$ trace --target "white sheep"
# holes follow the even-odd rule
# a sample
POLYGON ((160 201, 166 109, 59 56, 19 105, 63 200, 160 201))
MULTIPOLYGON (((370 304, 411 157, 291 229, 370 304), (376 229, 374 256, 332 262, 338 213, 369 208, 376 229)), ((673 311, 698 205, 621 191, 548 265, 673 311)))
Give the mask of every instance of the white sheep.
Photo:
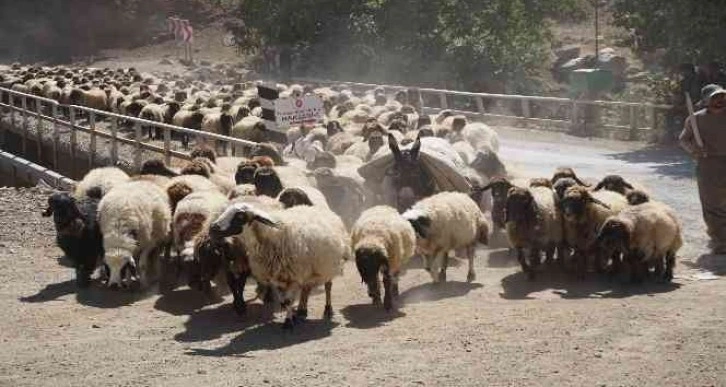
POLYGON ((474 281, 476 276, 473 261, 477 242, 487 244, 489 227, 477 204, 468 195, 458 192, 443 192, 417 202, 412 208, 402 214, 412 225, 417 235, 417 250, 424 255, 425 267, 430 274, 434 282, 445 282, 450 250, 464 249, 469 265, 467 277, 468 282, 474 281), (436 273, 440 265, 442 271, 436 273))
POLYGON ((183 200, 185 197, 194 192, 211 191, 215 191, 221 193, 220 189, 217 185, 207 178, 199 175, 181 175, 170 179, 166 185, 165 191, 169 198, 169 202, 173 213, 174 212, 179 202, 183 200))
MULTIPOLYGON (((680 224, 673 210, 665 204, 657 202, 647 202, 642 204, 631 206, 624 209, 616 215, 608 218, 599 230, 596 243, 607 255, 613 256, 620 252, 628 262, 631 270, 631 279, 634 283, 641 281, 643 272, 648 270, 648 264, 654 264, 658 280, 669 281, 673 280, 673 272, 675 265, 676 254, 683 244, 680 224)), ((619 269, 619 260, 614 258, 610 274, 615 274, 619 269)))
POLYGON ((163 190, 156 185, 145 181, 137 181, 117 186, 107 193, 100 202, 98 218, 102 234, 105 253, 104 262, 107 268, 108 286, 123 285, 134 276, 138 266, 138 271, 142 286, 147 287, 153 274, 158 269, 157 259, 160 249, 168 242, 171 218, 171 212, 167 196, 163 190))
POLYGON ((193 259, 194 241, 195 236, 204 230, 212 221, 216 220, 226 208, 228 204, 227 198, 218 191, 209 190, 191 193, 179 202, 173 216, 172 226, 173 246, 177 253, 183 261, 190 261, 193 259))
POLYGON ((383 306, 387 310, 391 310, 393 306, 393 299, 398 296, 398 282, 399 276, 406 265, 415 252, 416 242, 416 234, 410 223, 398 213, 397 209, 387 206, 377 206, 363 212, 352 228, 351 235, 351 240, 356 259, 356 264, 361 278, 368 288, 368 293, 374 304, 380 304, 380 284, 378 274, 382 273, 385 293, 383 306))
POLYGON ((252 274, 262 283, 272 285, 280 294, 280 299, 286 310, 285 328, 293 328, 293 317, 302 318, 307 317, 307 300, 312 289, 325 283, 326 301, 324 317, 328 319, 332 318, 331 291, 333 278, 342 273, 342 261, 350 259, 352 255, 349 236, 341 219, 331 211, 309 206, 298 206, 280 211, 266 212, 254 206, 244 203, 236 203, 228 207, 224 212, 210 227, 210 235, 223 238, 241 233, 249 255, 252 274), (299 293, 300 297, 297 313, 293 313, 293 301, 299 293))
POLYGON ((103 167, 93 169, 88 172, 76 186, 74 192, 74 196, 79 199, 85 197, 93 197, 99 199, 116 186, 129 182, 130 178, 124 171, 116 167, 103 167))

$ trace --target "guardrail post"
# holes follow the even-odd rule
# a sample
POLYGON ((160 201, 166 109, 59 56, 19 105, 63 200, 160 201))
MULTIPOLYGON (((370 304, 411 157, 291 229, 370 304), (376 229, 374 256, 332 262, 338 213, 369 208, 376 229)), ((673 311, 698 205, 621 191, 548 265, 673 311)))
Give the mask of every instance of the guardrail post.
POLYGON ((439 96, 441 109, 447 109, 448 107, 447 98, 446 93, 442 92, 438 94, 440 95, 439 96))
POLYGON ((69 106, 70 134, 70 145, 71 167, 71 176, 75 178, 76 170, 76 148, 77 144, 76 121, 76 112, 74 106, 69 106))
POLYGON ((28 128, 27 105, 27 99, 24 95, 21 100, 22 112, 22 118, 23 122, 22 126, 23 130, 22 141, 22 145, 21 143, 22 149, 23 157, 27 157, 27 148, 28 128))
POLYGON ((573 99, 572 103, 571 120, 571 133, 575 133, 579 131, 579 112, 577 100, 573 99))
POLYGON ((16 126, 15 122, 16 120, 15 99, 15 97, 13 94, 9 94, 9 101, 11 116, 11 125, 14 129, 16 126))
POLYGON ((649 113, 651 120, 651 128, 653 131, 654 135, 655 135, 658 128, 657 117, 657 110, 655 106, 651 106, 647 109, 649 109, 649 113))
POLYGON ((164 136, 164 159, 166 164, 169 165, 171 162, 171 131, 169 128, 165 127, 163 128, 164 132, 163 134, 164 136))
POLYGON ((527 118, 531 118, 530 105, 530 101, 527 99, 522 99, 521 102, 523 117, 527 118))
POLYGON ((97 142, 96 133, 96 117, 95 112, 91 111, 89 114, 90 141, 89 148, 89 154, 88 158, 89 164, 89 170, 94 168, 95 162, 95 156, 97 147, 96 140, 97 142))
POLYGON ((141 140, 143 135, 142 130, 140 123, 136 122, 134 123, 135 141, 134 166, 135 170, 138 171, 140 170, 142 161, 142 153, 141 140))
POLYGON ((43 108, 42 101, 37 100, 35 101, 36 107, 36 142, 37 162, 39 165, 43 165, 42 156, 42 133, 44 128, 43 123, 42 112, 43 108))
POLYGON ((58 115, 58 104, 52 104, 51 110, 52 118, 53 131, 52 138, 52 145, 53 160, 52 162, 53 168, 56 172, 58 169, 58 154, 59 138, 58 115))
POLYGON ((638 126, 637 105, 631 105, 629 109, 630 132, 629 137, 630 141, 634 141, 638 139, 638 126))
POLYGON ((484 106, 483 99, 481 96, 477 96, 475 99, 478 112, 481 114, 485 114, 485 110, 484 106))
POLYGON ((111 131, 111 161, 112 165, 116 165, 118 161, 118 145, 117 141, 118 127, 118 118, 114 116, 112 120, 111 131))

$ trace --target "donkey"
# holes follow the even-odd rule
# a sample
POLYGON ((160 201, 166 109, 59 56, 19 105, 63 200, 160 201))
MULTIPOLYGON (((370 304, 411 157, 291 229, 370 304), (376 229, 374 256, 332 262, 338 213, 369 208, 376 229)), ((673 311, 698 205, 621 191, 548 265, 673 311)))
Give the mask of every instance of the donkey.
POLYGON ((389 133, 388 136, 388 145, 394 157, 394 164, 386 172, 384 183, 386 194, 387 203, 391 205, 395 205, 399 212, 405 211, 418 201, 435 193, 436 189, 436 185, 433 177, 420 161, 421 137, 417 138, 410 149, 401 150, 395 137, 389 133))

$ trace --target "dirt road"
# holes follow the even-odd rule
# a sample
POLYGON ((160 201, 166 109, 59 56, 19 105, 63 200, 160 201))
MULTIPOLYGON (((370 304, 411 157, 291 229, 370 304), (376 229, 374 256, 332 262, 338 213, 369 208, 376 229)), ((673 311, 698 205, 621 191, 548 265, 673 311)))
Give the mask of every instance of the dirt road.
POLYGON ((477 262, 478 281, 467 285, 465 265, 450 269, 448 285, 431 287, 428 275, 415 264, 401 280, 401 309, 391 315, 371 306, 352 263, 346 264, 345 275, 333 283, 335 317, 332 324, 321 321, 323 298, 319 293, 311 299, 310 322, 286 334, 261 305, 251 304, 247 318, 236 318, 228 301, 210 305, 192 291, 181 289, 168 296, 153 295, 142 297, 95 288, 77 294, 70 269, 58 265, 59 250, 54 245, 52 223, 39 216, 48 193, 34 189, 0 191, 0 341, 0 386, 159 386, 238 386, 343 385, 408 386, 412 385, 695 386, 726 385, 726 283, 718 275, 726 275, 726 264, 718 265, 718 257, 703 256, 705 241, 690 164, 679 153, 623 143, 585 140, 555 134, 503 129, 503 157, 526 175, 549 176, 554 166, 569 165, 591 180, 611 172, 641 181, 656 197, 675 207, 683 222, 687 244, 682 251, 676 279, 672 285, 623 285, 594 279, 578 282, 556 273, 543 274, 536 282, 528 282, 505 251, 480 249, 477 262))

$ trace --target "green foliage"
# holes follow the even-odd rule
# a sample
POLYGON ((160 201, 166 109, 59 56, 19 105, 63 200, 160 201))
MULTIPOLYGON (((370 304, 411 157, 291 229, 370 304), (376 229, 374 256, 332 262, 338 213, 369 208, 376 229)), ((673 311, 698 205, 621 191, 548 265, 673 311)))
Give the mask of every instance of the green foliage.
POLYGON ((726 61, 726 39, 722 33, 723 22, 726 18, 726 8, 722 1, 709 0, 697 2, 686 0, 616 0, 613 5, 615 12, 615 24, 633 30, 638 49, 642 51, 649 51, 661 48, 666 49, 666 62, 672 65, 685 62, 702 63, 713 61, 726 61))
POLYGON ((502 91, 506 85, 520 92, 532 86, 528 80, 544 67, 550 35, 548 16, 556 15, 577 18, 577 11, 582 9, 583 0, 355 0, 343 2, 335 0, 245 0, 232 15, 244 21, 246 28, 233 30, 247 44, 272 45, 290 48, 298 57, 299 71, 322 77, 398 82, 415 82, 421 84, 482 90, 502 91), (250 36, 258 37, 256 44, 249 41, 250 36))

